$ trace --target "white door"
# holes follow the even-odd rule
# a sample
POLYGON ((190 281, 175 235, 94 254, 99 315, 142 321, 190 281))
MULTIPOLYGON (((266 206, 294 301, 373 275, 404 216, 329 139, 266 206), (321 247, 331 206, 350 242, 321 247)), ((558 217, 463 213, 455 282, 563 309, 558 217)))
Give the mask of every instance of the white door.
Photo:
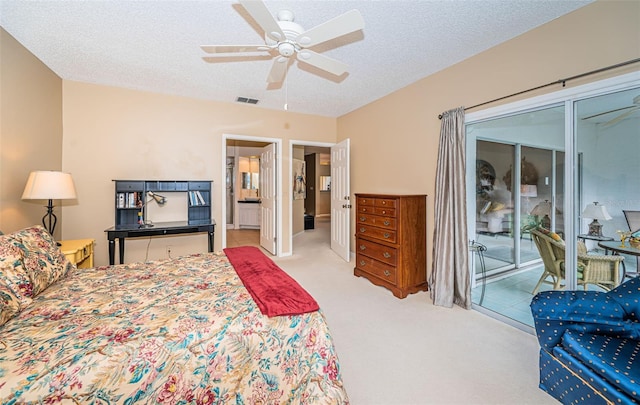
POLYGON ((351 207, 350 194, 350 145, 349 138, 331 147, 331 249, 346 261, 350 261, 350 211, 351 207))
POLYGON ((276 256, 276 206, 277 202, 276 195, 276 161, 275 144, 270 144, 263 148, 261 155, 260 165, 259 188, 261 200, 260 244, 265 249, 272 254, 276 256))

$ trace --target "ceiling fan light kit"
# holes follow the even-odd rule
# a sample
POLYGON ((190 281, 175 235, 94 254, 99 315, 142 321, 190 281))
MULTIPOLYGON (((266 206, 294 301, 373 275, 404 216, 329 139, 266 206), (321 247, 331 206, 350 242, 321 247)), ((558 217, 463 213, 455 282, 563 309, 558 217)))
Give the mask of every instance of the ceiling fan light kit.
POLYGON ((266 81, 271 84, 280 84, 284 81, 289 64, 289 60, 296 59, 334 75, 339 76, 347 72, 348 65, 344 63, 308 49, 312 47, 360 30, 364 29, 364 21, 358 10, 352 10, 306 31, 294 21, 294 13, 290 10, 279 10, 275 18, 261 0, 240 0, 240 3, 265 33, 264 40, 266 45, 202 45, 201 49, 210 54, 233 53, 270 52, 276 50, 278 54, 272 54, 275 59, 266 81))

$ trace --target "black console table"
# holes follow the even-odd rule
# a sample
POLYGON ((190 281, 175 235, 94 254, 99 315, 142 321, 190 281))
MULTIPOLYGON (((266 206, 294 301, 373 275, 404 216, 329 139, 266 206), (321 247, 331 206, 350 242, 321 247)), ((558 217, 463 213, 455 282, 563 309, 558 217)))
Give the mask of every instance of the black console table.
POLYGON ((208 251, 213 253, 214 244, 215 221, 211 220, 211 223, 201 224, 189 224, 189 221, 156 223, 152 226, 128 225, 121 225, 110 228, 106 230, 109 246, 109 261, 110 265, 115 264, 115 240, 118 239, 119 245, 119 262, 121 265, 124 261, 125 238, 160 236, 207 232, 208 234, 208 251))

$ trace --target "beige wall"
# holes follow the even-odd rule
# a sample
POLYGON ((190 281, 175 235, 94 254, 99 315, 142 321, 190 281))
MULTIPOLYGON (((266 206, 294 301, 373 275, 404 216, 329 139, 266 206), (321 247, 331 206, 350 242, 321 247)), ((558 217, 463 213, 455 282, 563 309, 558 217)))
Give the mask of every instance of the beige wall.
MULTIPOLYGON (((46 201, 27 202, 20 200, 29 173, 34 170, 61 170, 62 163, 62 80, 29 52, 4 30, 0 28, 0 230, 6 233, 35 224, 41 224, 45 212, 46 201)), ((60 238, 62 218, 59 206, 54 211, 58 217, 58 226, 55 232, 56 238, 60 238)))
MULTIPOLYGON (((221 223, 221 205, 224 201, 222 164, 227 152, 223 155, 222 134, 230 134, 283 139, 283 156, 280 162, 280 170, 287 174, 289 169, 288 143, 290 139, 326 142, 336 142, 336 119, 279 111, 267 110, 245 105, 207 101, 68 81, 63 81, 64 109, 63 169, 73 174, 78 192, 78 205, 65 207, 64 239, 83 238, 96 238, 96 264, 101 265, 108 262, 105 230, 114 224, 114 190, 113 179, 153 179, 214 180, 212 215, 217 223, 221 223)), ((125 261, 166 258, 166 246, 171 245, 172 256, 192 252, 206 251, 206 239, 203 234, 165 238, 154 238, 149 245, 148 238, 127 240, 125 261)), ((291 235, 289 203, 283 205, 283 234, 291 235)), ((284 176, 283 201, 290 201, 291 197, 288 176, 284 176)), ((283 237, 283 252, 290 251, 289 238, 283 237)), ((220 250, 220 229, 217 230, 215 249, 220 250)))
MULTIPOLYGON (((441 112, 460 106, 470 106, 543 84, 640 57, 640 1, 598 1, 505 43, 495 47, 407 87, 338 119, 338 141, 351 138, 351 193, 428 193, 427 239, 428 267, 430 272, 433 228, 433 208, 437 152, 440 123, 437 117, 441 112)), ((567 83, 576 85, 640 69, 640 63, 629 67, 567 83)), ((544 91, 561 90, 560 85, 544 91)))

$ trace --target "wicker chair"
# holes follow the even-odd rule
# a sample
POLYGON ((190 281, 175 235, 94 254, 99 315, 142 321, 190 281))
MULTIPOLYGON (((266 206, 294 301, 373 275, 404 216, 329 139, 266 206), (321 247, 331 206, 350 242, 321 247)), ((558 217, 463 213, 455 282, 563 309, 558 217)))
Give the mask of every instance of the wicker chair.
MULTIPOLYGON (((578 285, 581 285, 587 291, 587 284, 593 284, 598 286, 607 291, 619 285, 620 263, 625 259, 621 256, 611 255, 591 255, 587 254, 585 245, 580 243, 578 247, 578 285)), ((531 235, 538 249, 544 264, 544 270, 533 292, 535 296, 542 283, 552 284, 554 290, 560 290, 564 288, 563 282, 565 277, 564 265, 565 263, 565 247, 563 242, 554 240, 553 238, 539 230, 532 230, 531 235)))

